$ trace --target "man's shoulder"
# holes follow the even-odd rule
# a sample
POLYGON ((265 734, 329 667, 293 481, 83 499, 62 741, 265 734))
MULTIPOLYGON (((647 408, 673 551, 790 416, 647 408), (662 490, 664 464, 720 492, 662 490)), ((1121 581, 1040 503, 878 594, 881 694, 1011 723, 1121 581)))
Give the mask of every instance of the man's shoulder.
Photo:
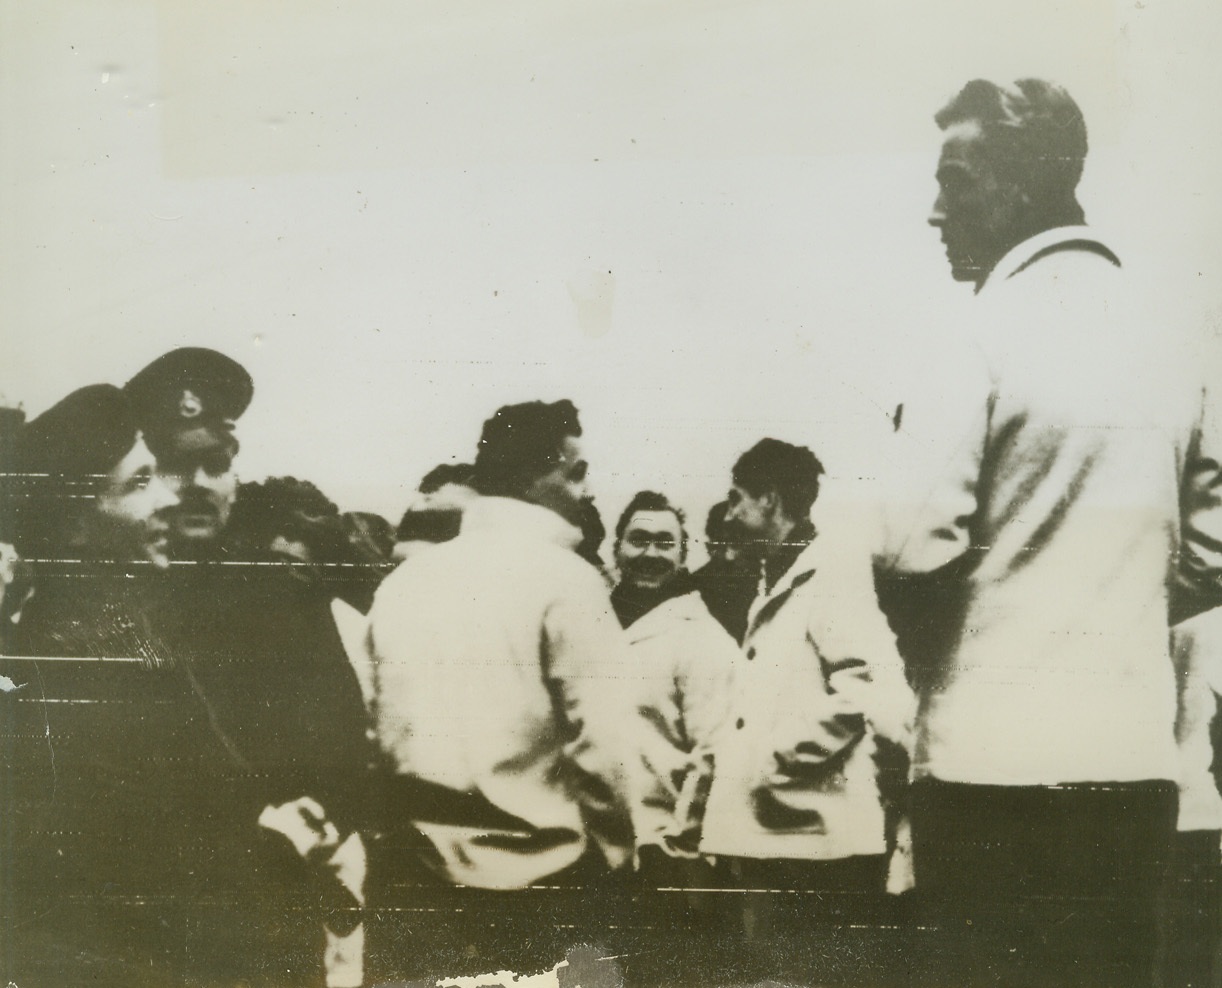
POLYGON ((575 594, 596 592, 605 598, 607 587, 598 572, 574 552, 545 540, 521 538, 513 534, 473 532, 424 550, 401 564, 386 577, 378 591, 377 597, 392 597, 404 594, 437 593, 448 587, 458 585, 469 591, 482 584, 519 588, 524 593, 545 588, 558 593, 566 589, 575 594))
POLYGON ((982 298, 1008 298, 1018 295, 1026 297, 1076 297, 1118 291, 1126 281, 1120 259, 1103 238, 1086 226, 1046 231, 1017 246, 1000 262, 983 287, 982 298))

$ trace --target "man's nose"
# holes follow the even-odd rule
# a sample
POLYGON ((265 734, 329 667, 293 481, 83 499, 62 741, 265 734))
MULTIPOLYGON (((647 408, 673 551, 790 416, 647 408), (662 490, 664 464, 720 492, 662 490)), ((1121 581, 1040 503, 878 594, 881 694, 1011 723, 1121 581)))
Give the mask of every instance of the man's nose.
POLYGON ((166 482, 164 478, 156 475, 151 482, 153 497, 154 511, 160 511, 177 506, 181 500, 177 486, 166 482))
POLYGON ((187 486, 185 477, 181 474, 177 472, 164 472, 159 469, 155 472, 153 483, 158 483, 164 487, 177 499, 179 498, 183 489, 187 486))
POLYGON ((946 216, 944 201, 943 197, 940 193, 935 200, 932 210, 928 219, 928 224, 936 228, 940 228, 944 224, 946 216))

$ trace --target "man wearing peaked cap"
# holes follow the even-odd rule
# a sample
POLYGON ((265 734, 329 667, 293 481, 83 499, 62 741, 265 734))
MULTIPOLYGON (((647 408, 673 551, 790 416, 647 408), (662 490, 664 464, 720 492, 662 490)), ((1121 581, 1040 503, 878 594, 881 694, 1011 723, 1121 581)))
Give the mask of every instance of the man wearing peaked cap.
POLYGON ((227 356, 208 348, 184 347, 165 353, 136 374, 124 387, 163 476, 179 494, 181 503, 171 516, 172 537, 178 559, 212 555, 228 518, 236 491, 236 479, 231 465, 239 445, 234 433, 235 421, 244 413, 253 396, 253 383, 245 368, 227 356))
POLYGON ((167 746, 183 736, 192 713, 176 697, 191 697, 168 677, 165 654, 146 622, 150 592, 169 563, 165 514, 178 499, 160 477, 123 390, 99 383, 76 390, 21 428, 14 442, 10 484, 14 543, 24 560, 23 580, 8 587, 0 639, 0 674, 9 686, 0 699, 0 719, 6 734, 2 769, 0 884, 15 935, 0 952, 0 984, 141 984, 140 976, 163 952, 161 914, 145 923, 147 911, 132 906, 148 897, 164 898, 166 863, 178 856, 178 843, 162 840, 164 793, 160 769, 167 746))
POLYGON ((155 461, 140 433, 128 396, 110 385, 93 385, 79 389, 24 426, 17 439, 14 459, 24 495, 16 503, 17 541, 23 555, 44 559, 87 552, 91 558, 118 561, 150 561, 162 569, 166 564, 164 514, 177 503, 177 497, 162 480, 154 483, 155 461))

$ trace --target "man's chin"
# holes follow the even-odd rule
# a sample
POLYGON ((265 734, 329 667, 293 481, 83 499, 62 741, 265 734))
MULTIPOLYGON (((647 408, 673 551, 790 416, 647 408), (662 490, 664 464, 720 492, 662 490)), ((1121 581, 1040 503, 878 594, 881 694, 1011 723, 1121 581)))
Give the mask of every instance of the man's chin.
POLYGON ((161 570, 165 570, 169 569, 171 562, 169 555, 165 550, 157 548, 146 548, 146 559, 154 569, 161 570))

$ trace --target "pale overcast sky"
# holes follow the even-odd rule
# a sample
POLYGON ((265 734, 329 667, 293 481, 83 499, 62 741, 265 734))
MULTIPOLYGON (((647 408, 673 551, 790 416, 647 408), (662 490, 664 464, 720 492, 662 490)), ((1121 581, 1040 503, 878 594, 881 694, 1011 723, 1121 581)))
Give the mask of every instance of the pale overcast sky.
POLYGON ((1205 1, 855 2, 462 2, 215 0, 206 4, 148 0, 0 0, 0 326, 0 393, 36 414, 77 385, 122 380, 172 345, 213 345, 245 363, 256 380, 256 400, 241 424, 243 478, 289 473, 313 479, 345 508, 372 508, 395 520, 420 475, 439 460, 471 458, 481 421, 505 401, 572 396, 584 413, 595 489, 608 524, 637 487, 661 487, 699 515, 723 492, 732 458, 766 433, 812 445, 838 479, 870 474, 873 432, 904 396, 906 380, 941 373, 945 332, 971 294, 951 281, 936 233, 927 227, 939 137, 931 116, 968 78, 1042 76, 1063 82, 1085 110, 1092 146, 1081 193, 1086 210, 1166 313, 1165 333, 1218 334, 1222 321, 1221 15, 1205 1))

